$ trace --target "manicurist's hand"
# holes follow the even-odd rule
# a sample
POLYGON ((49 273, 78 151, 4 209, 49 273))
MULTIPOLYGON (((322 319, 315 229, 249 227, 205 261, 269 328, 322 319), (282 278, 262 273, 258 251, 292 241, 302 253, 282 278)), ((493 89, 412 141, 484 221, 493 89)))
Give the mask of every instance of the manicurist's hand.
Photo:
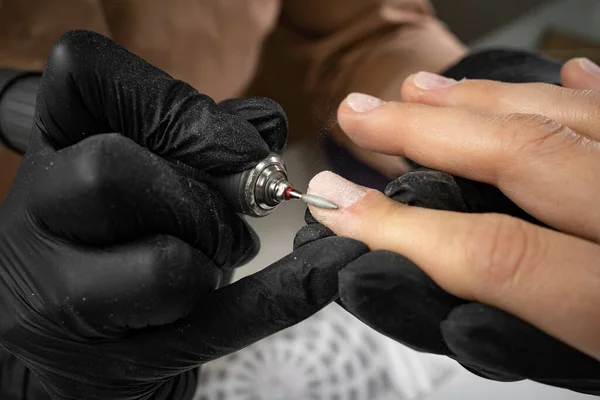
POLYGON ((422 72, 407 79, 403 88, 404 103, 387 103, 357 94, 349 95, 338 111, 340 125, 356 144, 366 149, 409 158, 423 166, 391 183, 384 194, 356 186, 330 173, 322 173, 311 181, 310 191, 338 202, 340 211, 310 209, 316 219, 338 234, 364 241, 372 250, 340 272, 340 295, 346 308, 374 328, 419 350, 449 355, 476 373, 499 380, 531 379, 590 393, 600 393, 600 247, 600 115, 600 68, 586 60, 571 60, 562 70, 564 88, 543 84, 507 84, 489 81, 455 81, 422 72))
POLYGON ((346 238, 334 237, 315 223, 299 233, 295 252, 262 271, 223 288, 225 277, 256 254, 259 240, 249 227, 208 184, 193 178, 187 171, 193 169, 217 175, 238 172, 255 165, 272 151, 281 152, 287 138, 287 120, 279 104, 261 97, 217 103, 182 81, 178 81, 103 36, 79 30, 64 35, 53 48, 41 80, 31 143, 9 196, 0 209, 0 356, 3 383, 25 375, 24 366, 35 375, 8 388, 0 385, 1 398, 31 398, 27 384, 37 378, 53 399, 191 400, 196 389, 197 366, 235 351, 308 317, 338 297, 338 269, 367 251, 365 244, 346 238))

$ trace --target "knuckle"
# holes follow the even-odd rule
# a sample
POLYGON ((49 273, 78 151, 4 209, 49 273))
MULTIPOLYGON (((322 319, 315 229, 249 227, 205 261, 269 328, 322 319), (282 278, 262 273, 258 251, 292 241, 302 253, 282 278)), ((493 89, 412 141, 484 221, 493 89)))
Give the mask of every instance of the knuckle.
POLYGON ((110 174, 107 173, 105 161, 101 152, 93 151, 86 158, 80 159, 75 163, 73 172, 75 175, 75 179, 78 184, 79 189, 86 192, 94 191, 95 192, 101 192, 110 184, 106 181, 110 179, 110 174))
POLYGON ((568 89, 568 95, 579 100, 579 101, 588 105, 584 107, 563 108, 565 113, 569 113, 572 115, 566 115, 565 117, 573 120, 586 121, 596 121, 600 120, 600 93, 596 90, 589 89, 579 90, 568 89))
POLYGON ((433 209, 457 211, 466 211, 463 197, 456 181, 452 175, 442 172, 430 170, 408 172, 389 184, 385 190, 385 194, 389 197, 400 203, 407 205, 433 209))
POLYGON ((540 256, 541 250, 540 243, 535 236, 535 230, 528 229, 527 224, 519 219, 505 215, 489 214, 476 219, 468 233, 465 249, 465 259, 472 278, 472 289, 488 297, 490 293, 500 293, 523 284, 531 276, 540 256))
POLYGON ((84 147, 79 156, 75 158, 72 171, 74 175, 74 180, 77 186, 81 190, 95 192, 99 195, 112 186, 116 179, 120 176, 117 170, 120 168, 119 163, 119 159, 123 160, 122 153, 127 147, 127 139, 117 134, 102 135, 94 136, 86 140, 84 147))
POLYGON ((585 119, 592 121, 596 121, 600 120, 600 94, 597 90, 593 90, 589 89, 590 90, 584 90, 581 94, 583 98, 591 104, 591 110, 590 114, 585 119))
POLYGON ((162 286, 169 288, 175 288, 186 287, 186 282, 193 278, 181 272, 185 266, 194 264, 194 256, 192 248, 173 236, 165 235, 159 235, 154 238, 154 243, 147 248, 147 252, 144 258, 145 262, 141 269, 146 271, 146 281, 151 282, 155 285, 162 286))
POLYGON ((151 239, 150 245, 145 248, 143 260, 146 267, 151 271, 155 271, 159 272, 164 264, 170 260, 177 258, 183 261, 187 255, 182 250, 178 244, 178 240, 171 236, 167 235, 158 235, 151 239))
POLYGON ((516 113, 503 117, 503 122, 500 127, 502 131, 502 135, 508 140, 507 145, 517 153, 521 158, 522 152, 533 153, 537 154, 544 153, 552 153, 564 147, 565 142, 565 138, 572 137, 573 133, 571 129, 559 122, 545 116, 533 114, 522 114, 516 113))
POLYGON ((75 30, 63 34, 55 43, 49 55, 48 62, 48 69, 66 76, 83 72, 91 59, 95 57, 102 56, 101 51, 98 45, 99 41, 104 42, 108 40, 98 33, 82 30, 75 30))
POLYGON ((43 307, 43 314, 50 319, 57 319, 67 325, 73 326, 75 320, 81 319, 81 314, 86 312, 87 308, 91 306, 91 302, 89 296, 91 292, 89 282, 83 275, 67 268, 55 270, 52 283, 53 291, 47 295, 46 301, 43 307))
POLYGON ((464 89, 464 94, 463 94, 465 101, 477 102, 477 106, 494 107, 501 108, 506 101, 509 94, 506 83, 492 80, 470 80, 468 79, 463 81, 460 85, 455 86, 456 89, 464 89), (483 93, 487 94, 484 96, 480 95, 483 93))
MULTIPOLYGON (((378 237, 387 235, 391 232, 394 232, 397 228, 396 224, 404 219, 406 214, 407 208, 411 206, 395 201, 388 201, 381 209, 378 218, 378 223, 370 228, 375 236, 378 237)), ((371 221, 367 220, 367 226, 371 226, 371 221)))
POLYGON ((334 236, 334 233, 330 229, 323 225, 316 223, 314 224, 306 225, 299 230, 294 239, 293 249, 297 249, 311 243, 325 238, 334 236))
POLYGON ((590 104, 590 107, 584 110, 578 109, 582 111, 580 112, 590 113, 589 118, 596 120, 600 119, 600 94, 597 90, 589 89, 582 89, 578 90, 572 89, 568 89, 568 93, 572 96, 580 99, 584 102, 590 104))

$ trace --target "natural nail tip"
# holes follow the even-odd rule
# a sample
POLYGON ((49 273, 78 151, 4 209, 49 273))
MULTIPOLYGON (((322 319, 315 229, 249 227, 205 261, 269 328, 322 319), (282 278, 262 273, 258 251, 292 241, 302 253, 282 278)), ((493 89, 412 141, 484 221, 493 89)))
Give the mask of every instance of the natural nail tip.
POLYGON ((600 76, 600 66, 589 59, 584 57, 578 60, 579 63, 583 69, 599 78, 600 76))
POLYGON ((448 78, 442 76, 437 74, 422 71, 414 75, 413 79, 413 83, 418 87, 424 90, 431 90, 442 89, 450 87, 456 85, 458 81, 448 78))
POLYGON ((384 101, 378 98, 369 95, 358 93, 352 93, 346 98, 346 102, 349 107, 354 111, 360 113, 367 112, 375 109, 384 104, 384 101))

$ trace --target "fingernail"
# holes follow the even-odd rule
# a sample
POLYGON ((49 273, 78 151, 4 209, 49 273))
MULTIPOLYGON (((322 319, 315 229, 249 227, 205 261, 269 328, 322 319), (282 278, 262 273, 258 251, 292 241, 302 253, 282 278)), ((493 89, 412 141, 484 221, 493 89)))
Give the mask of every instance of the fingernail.
POLYGON ((357 93, 352 93, 346 98, 346 102, 355 112, 362 113, 370 111, 384 104, 385 102, 378 98, 369 95, 357 93))
POLYGON ((458 83, 456 80, 448 78, 435 74, 427 72, 419 72, 414 76, 413 81, 416 86, 422 89, 427 90, 433 90, 447 88, 455 85, 458 83))
MULTIPOLYGON (((318 174, 310 181, 309 185, 308 192, 325 198, 337 204, 340 209, 348 207, 355 203, 364 197, 368 189, 364 187, 355 184, 329 171, 325 171, 318 174)), ((334 210, 327 211, 331 213, 337 212, 334 210)))
POLYGON ((588 72, 593 75, 600 78, 600 66, 597 64, 586 58, 582 58, 578 60, 578 61, 581 67, 588 72))

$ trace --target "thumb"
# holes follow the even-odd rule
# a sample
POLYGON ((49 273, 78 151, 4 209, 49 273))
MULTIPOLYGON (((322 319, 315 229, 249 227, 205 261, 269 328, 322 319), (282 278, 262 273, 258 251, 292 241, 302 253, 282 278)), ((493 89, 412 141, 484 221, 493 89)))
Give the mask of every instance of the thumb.
POLYGON ((564 65, 561 71, 561 81, 564 87, 574 89, 587 89, 600 90, 600 66, 586 58, 577 58, 569 61, 564 65))
POLYGON ((339 210, 311 209, 313 216, 339 236, 347 236, 364 243, 372 250, 390 250, 402 255, 417 265, 443 289, 457 297, 481 302, 504 310, 530 323, 539 329, 596 358, 600 358, 600 347, 596 339, 600 334, 600 327, 594 321, 600 320, 599 309, 586 300, 597 298, 600 277, 589 265, 596 265, 600 250, 596 244, 558 232, 536 226, 516 218, 498 214, 470 214, 428 209, 400 204, 385 197, 382 193, 355 185, 327 171, 316 176, 309 185, 309 191, 327 198, 339 204, 339 210))
POLYGON ((313 193, 331 200, 339 206, 339 210, 331 210, 309 207, 312 214, 316 220, 329 228, 339 236, 344 236, 354 238, 368 245, 371 250, 379 250, 383 249, 397 251, 397 229, 393 226, 401 209, 413 209, 389 198, 379 191, 354 184, 330 172, 326 171, 315 176, 309 184, 308 193, 313 193))

